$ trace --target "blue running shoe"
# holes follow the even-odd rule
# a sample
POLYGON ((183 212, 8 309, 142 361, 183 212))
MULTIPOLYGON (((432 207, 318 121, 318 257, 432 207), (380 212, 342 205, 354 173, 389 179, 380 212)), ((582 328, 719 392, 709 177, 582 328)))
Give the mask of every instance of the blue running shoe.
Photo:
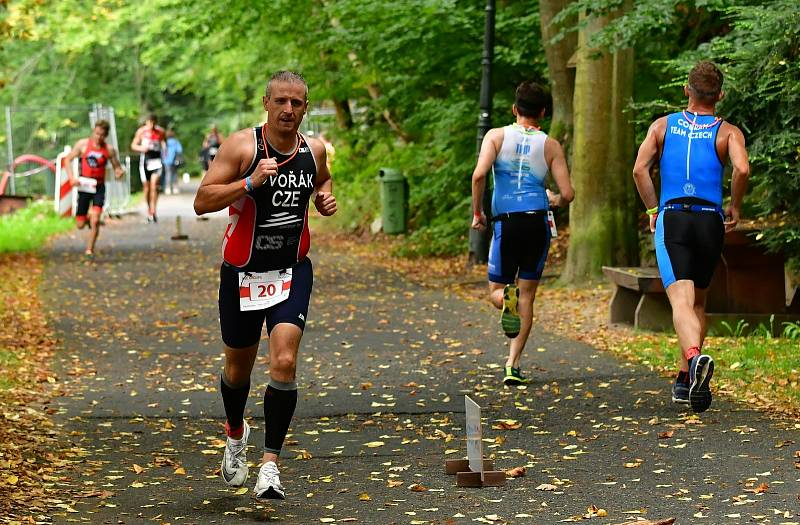
POLYGON ((694 412, 704 412, 711 406, 712 396, 710 389, 710 381, 712 377, 714 369, 714 360, 708 355, 702 354, 692 358, 689 364, 690 385, 689 388, 689 401, 694 412))
POLYGON ((690 384, 686 382, 680 381, 677 378, 673 385, 672 390, 672 402, 679 404, 689 404, 689 398, 690 384))

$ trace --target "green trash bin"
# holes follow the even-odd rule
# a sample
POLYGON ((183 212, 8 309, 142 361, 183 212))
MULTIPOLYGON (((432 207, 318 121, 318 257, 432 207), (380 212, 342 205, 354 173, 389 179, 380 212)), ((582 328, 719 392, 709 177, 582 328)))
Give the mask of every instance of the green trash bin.
POLYGON ((380 191, 382 210, 382 225, 383 231, 387 234, 398 234, 407 232, 408 204, 408 199, 409 189, 407 179, 398 170, 389 168, 383 168, 379 170, 380 191))

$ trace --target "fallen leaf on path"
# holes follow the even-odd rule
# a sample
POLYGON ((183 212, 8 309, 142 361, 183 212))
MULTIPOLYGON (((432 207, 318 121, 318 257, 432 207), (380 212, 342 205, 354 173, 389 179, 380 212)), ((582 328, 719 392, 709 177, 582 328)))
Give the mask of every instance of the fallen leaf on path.
POLYGON ((506 477, 512 478, 516 478, 525 476, 526 472, 526 468, 523 466, 519 466, 506 470, 505 473, 506 477))

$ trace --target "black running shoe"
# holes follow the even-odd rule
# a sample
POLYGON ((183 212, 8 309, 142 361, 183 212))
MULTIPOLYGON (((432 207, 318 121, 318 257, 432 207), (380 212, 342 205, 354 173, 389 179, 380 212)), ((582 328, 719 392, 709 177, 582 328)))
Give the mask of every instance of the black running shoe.
POLYGON ((702 354, 692 358, 689 364, 690 383, 689 392, 689 399, 692 409, 696 412, 704 412, 710 407, 712 400, 712 395, 710 389, 710 381, 712 377, 714 369, 714 364, 713 359, 708 355, 702 354))
POLYGON ((672 390, 672 402, 679 404, 689 404, 689 395, 690 385, 689 383, 678 381, 677 378, 673 385, 672 390))

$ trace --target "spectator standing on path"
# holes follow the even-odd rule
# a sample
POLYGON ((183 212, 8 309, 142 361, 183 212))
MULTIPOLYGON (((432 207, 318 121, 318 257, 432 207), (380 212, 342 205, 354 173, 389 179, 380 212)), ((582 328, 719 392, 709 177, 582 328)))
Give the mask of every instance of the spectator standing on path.
POLYGON ((241 486, 248 476, 245 452, 250 429, 243 416, 250 388, 250 378, 265 320, 269 337, 270 379, 264 396, 265 446, 254 493, 258 499, 286 499, 280 480, 277 461, 297 403, 296 369, 298 349, 305 325, 313 280, 312 265, 307 256, 310 244, 308 224, 308 204, 315 192, 314 205, 323 216, 336 213, 336 201, 332 193, 332 178, 327 168, 325 146, 319 141, 297 133, 307 108, 307 84, 301 75, 281 70, 270 77, 262 103, 269 116, 265 125, 234 132, 222 145, 218 155, 198 189, 194 205, 198 215, 229 207, 231 220, 223 238, 223 262, 220 270, 219 311, 225 363, 219 380, 226 416, 227 441, 220 473, 227 485, 241 486))
POLYGON ((164 193, 168 195, 178 193, 176 180, 178 168, 184 164, 183 159, 184 158, 182 145, 175 135, 174 130, 171 128, 166 131, 166 151, 164 159, 165 178, 164 179, 164 193))
POLYGON ((211 130, 204 138, 202 146, 202 153, 203 175, 204 177, 211 163, 215 158, 222 143, 224 138, 219 132, 216 124, 212 124, 211 130))
POLYGON ((661 278, 673 311, 673 321, 681 350, 679 372, 672 390, 672 401, 689 405, 698 413, 707 410, 713 400, 709 384, 714 371, 714 360, 702 352, 706 331, 705 309, 707 290, 722 251, 725 232, 733 230, 738 221, 749 174, 749 165, 744 136, 739 128, 715 116, 716 105, 723 97, 723 75, 715 64, 702 60, 690 70, 684 93, 689 99, 685 110, 662 117, 652 123, 638 153, 633 174, 638 191, 650 217, 650 229, 655 235, 656 256, 661 278), (723 215, 722 200, 724 162, 729 159, 732 165, 731 201, 723 215), (658 161, 661 181, 660 199, 656 194, 649 170, 658 161))
POLYGON ((512 112, 516 120, 514 124, 489 130, 484 138, 472 179, 473 229, 484 230, 487 226, 487 218, 482 207, 486 173, 492 169, 494 181, 492 208, 493 233, 488 263, 489 297, 491 304, 501 310, 501 324, 504 332, 511 340, 505 367, 504 383, 508 385, 524 384, 529 380, 521 374, 520 359, 532 326, 534 298, 548 253, 552 231, 555 227, 549 207, 564 206, 571 202, 574 195, 564 154, 560 143, 540 130, 539 121, 544 115, 547 98, 542 86, 532 82, 524 82, 517 87, 512 112), (551 173, 560 193, 556 194, 545 188, 545 177, 551 173))
POLYGON ((65 168, 72 186, 78 186, 78 198, 76 214, 76 221, 78 229, 82 229, 87 223, 87 213, 90 230, 85 251, 85 255, 91 258, 94 254, 94 249, 100 227, 100 218, 105 200, 105 178, 107 164, 109 160, 114 168, 116 178, 121 178, 124 172, 115 149, 106 141, 110 128, 109 122, 100 119, 95 125, 91 135, 87 138, 79 140, 65 158, 65 168), (73 173, 71 164, 74 158, 80 158, 80 178, 73 173))
POLYGON ((137 130, 130 146, 131 150, 140 153, 140 175, 143 186, 144 197, 148 207, 147 222, 152 223, 157 222, 156 208, 158 193, 159 179, 163 172, 163 161, 162 156, 166 148, 165 134, 163 129, 157 125, 157 117, 151 113, 146 119, 144 125, 137 130))

